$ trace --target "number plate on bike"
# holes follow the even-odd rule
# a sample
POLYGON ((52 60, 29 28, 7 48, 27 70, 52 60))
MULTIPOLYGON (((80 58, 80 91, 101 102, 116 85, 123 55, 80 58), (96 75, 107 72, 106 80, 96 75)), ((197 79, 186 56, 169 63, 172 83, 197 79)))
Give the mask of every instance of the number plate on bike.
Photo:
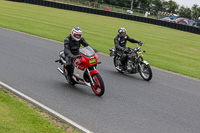
POLYGON ((96 63, 96 58, 93 58, 89 60, 90 65, 91 64, 96 63))
POLYGON ((138 56, 142 56, 142 52, 138 52, 137 54, 138 56))

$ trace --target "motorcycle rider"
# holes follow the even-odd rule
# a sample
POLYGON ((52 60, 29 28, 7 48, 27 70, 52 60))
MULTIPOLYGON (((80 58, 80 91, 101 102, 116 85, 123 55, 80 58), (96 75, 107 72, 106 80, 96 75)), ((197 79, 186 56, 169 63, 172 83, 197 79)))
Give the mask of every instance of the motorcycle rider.
POLYGON ((71 32, 71 34, 64 39, 64 49, 65 57, 67 66, 68 78, 70 83, 72 80, 72 76, 74 68, 74 65, 73 60, 75 59, 76 55, 79 55, 79 51, 80 45, 81 43, 84 47, 89 46, 89 45, 82 36, 82 32, 81 28, 77 27, 74 27, 71 32))
POLYGON ((120 28, 118 29, 118 33, 117 35, 114 39, 115 46, 116 52, 120 54, 121 55, 120 59, 121 63, 120 66, 121 64, 121 68, 125 63, 127 57, 126 52, 125 54, 127 40, 130 42, 135 43, 139 43, 139 45, 140 45, 144 44, 142 42, 129 37, 126 33, 126 29, 124 28, 120 28))

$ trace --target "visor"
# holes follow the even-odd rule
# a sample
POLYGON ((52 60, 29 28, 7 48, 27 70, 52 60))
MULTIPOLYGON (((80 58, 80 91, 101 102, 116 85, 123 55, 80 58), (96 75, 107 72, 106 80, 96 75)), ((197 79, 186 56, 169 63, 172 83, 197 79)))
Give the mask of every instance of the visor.
POLYGON ((123 32, 122 31, 121 36, 125 36, 126 34, 127 33, 123 32))
POLYGON ((74 36, 77 38, 81 38, 82 34, 75 34, 74 36))

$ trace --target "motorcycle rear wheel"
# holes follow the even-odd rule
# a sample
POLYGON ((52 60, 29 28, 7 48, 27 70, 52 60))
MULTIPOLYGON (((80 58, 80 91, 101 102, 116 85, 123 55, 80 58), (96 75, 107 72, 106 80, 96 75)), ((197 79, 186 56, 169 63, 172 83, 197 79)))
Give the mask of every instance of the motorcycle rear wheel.
POLYGON ((94 93, 98 96, 102 96, 104 93, 105 89, 103 80, 100 75, 99 73, 96 73, 91 76, 94 83, 94 86, 91 82, 91 87, 94 93))
POLYGON ((152 79, 152 71, 150 66, 143 63, 141 64, 142 70, 141 67, 139 72, 141 76, 144 80, 149 81, 152 79))

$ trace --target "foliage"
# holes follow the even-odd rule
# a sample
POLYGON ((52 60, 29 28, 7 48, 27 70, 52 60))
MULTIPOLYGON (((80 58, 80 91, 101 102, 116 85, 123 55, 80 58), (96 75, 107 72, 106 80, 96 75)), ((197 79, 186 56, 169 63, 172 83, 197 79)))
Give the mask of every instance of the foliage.
POLYGON ((172 13, 176 13, 178 9, 178 7, 179 7, 175 1, 171 0, 169 0, 169 2, 167 4, 167 12, 172 13))
POLYGON ((162 0, 152 0, 152 3, 151 8, 157 13, 159 11, 164 11, 163 2, 162 0))
POLYGON ((193 4, 193 7, 191 9, 186 7, 186 8, 183 6, 181 6, 178 12, 180 17, 182 17, 195 20, 196 22, 200 16, 200 7, 197 7, 199 6, 195 4, 194 6, 193 4))
POLYGON ((190 19, 192 18, 191 13, 192 13, 190 8, 186 8, 183 6, 181 6, 178 13, 179 13, 179 17, 182 17, 190 19))
POLYGON ((150 8, 151 0, 140 0, 140 8, 145 11, 150 11, 150 8))
POLYGON ((129 7, 130 9, 131 5, 131 1, 129 0, 103 0, 103 3, 109 4, 122 7, 129 7))
POLYGON ((194 5, 193 5, 191 13, 191 15, 194 20, 198 20, 198 19, 200 16, 200 6, 199 9, 197 4, 196 4, 194 5))

